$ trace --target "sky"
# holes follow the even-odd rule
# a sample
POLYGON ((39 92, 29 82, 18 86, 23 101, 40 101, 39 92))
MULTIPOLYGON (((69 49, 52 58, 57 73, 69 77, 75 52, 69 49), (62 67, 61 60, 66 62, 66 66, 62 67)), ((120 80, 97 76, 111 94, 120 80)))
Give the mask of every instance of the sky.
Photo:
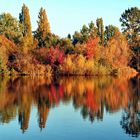
POLYGON ((45 8, 47 13, 51 28, 51 31, 56 34, 62 37, 66 37, 69 33, 72 34, 76 31, 80 31, 80 30, 84 24, 88 25, 92 20, 95 24, 95 22, 98 17, 102 17, 104 22, 105 27, 106 26, 110 24, 117 26, 121 28, 120 24, 119 19, 122 13, 127 9, 131 7, 136 7, 140 8, 140 0, 0 0, 0 13, 7 12, 11 13, 14 17, 18 18, 23 4, 24 3, 29 7, 30 11, 32 26, 32 30, 35 30, 37 27, 37 23, 39 10, 41 7, 45 8))

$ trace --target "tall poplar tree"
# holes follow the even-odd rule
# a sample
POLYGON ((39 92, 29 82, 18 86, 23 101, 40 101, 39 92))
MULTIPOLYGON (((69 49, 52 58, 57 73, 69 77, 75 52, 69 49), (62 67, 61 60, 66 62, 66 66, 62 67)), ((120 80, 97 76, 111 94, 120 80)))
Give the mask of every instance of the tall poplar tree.
POLYGON ((90 37, 95 38, 97 37, 97 29, 94 24, 92 20, 89 24, 89 31, 90 37))
POLYGON ((97 18, 96 22, 97 30, 97 34, 100 38, 100 41, 101 45, 104 45, 104 30, 103 19, 101 18, 97 18))
POLYGON ((22 42, 24 47, 31 47, 33 44, 32 28, 31 25, 30 16, 28 7, 24 4, 23 4, 21 12, 19 15, 19 20, 22 26, 23 41, 22 42))
POLYGON ((36 31, 35 32, 35 37, 38 41, 39 43, 39 47, 41 47, 45 46, 46 42, 45 44, 45 40, 47 36, 47 35, 51 34, 50 26, 46 12, 46 10, 42 8, 41 8, 38 16, 39 20, 38 21, 38 27, 36 31))

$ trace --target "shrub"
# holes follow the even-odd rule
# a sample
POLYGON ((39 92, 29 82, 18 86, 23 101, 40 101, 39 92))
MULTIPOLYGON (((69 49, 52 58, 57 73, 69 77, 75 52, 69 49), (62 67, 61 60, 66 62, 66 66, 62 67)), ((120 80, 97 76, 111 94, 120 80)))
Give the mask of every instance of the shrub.
POLYGON ((6 63, 5 65, 1 58, 0 57, 0 75, 7 75, 9 73, 7 68, 6 63))
POLYGON ((94 60, 94 64, 93 75, 101 76, 106 75, 110 75, 111 69, 110 67, 106 66, 103 65, 99 63, 99 61, 94 60))
POLYGON ((84 44, 77 43, 75 46, 74 51, 74 53, 79 54, 85 54, 86 52, 85 53, 86 49, 86 45, 84 44))
POLYGON ((92 39, 94 38, 91 38, 87 41, 86 46, 86 58, 89 59, 93 59, 93 58, 95 54, 95 46, 96 48, 99 42, 99 39, 98 38, 92 39))
POLYGON ((8 62, 11 55, 15 53, 17 51, 16 48, 15 44, 11 41, 6 38, 7 37, 1 36, 0 37, 0 74, 5 75, 5 74, 9 74, 8 66, 8 62))
POLYGON ((46 60, 49 64, 53 65, 57 64, 55 65, 60 64, 64 61, 64 52, 61 50, 60 50, 58 46, 54 47, 51 47, 49 51, 48 52, 47 57, 46 55, 46 60))
POLYGON ((66 75, 64 74, 68 75, 73 74, 74 65, 72 61, 72 56, 71 55, 67 55, 64 60, 63 62, 59 67, 59 73, 63 74, 66 75))
POLYGON ((104 66, 100 64, 95 60, 91 59, 86 59, 83 55, 79 54, 81 55, 69 55, 65 58, 64 63, 61 64, 59 68, 59 73, 66 75, 89 75, 87 76, 94 75, 109 75, 111 71, 111 68, 106 66, 104 66))
POLYGON ((81 55, 78 55, 75 59, 74 61, 73 59, 74 67, 74 74, 79 75, 84 75, 85 73, 85 62, 86 60, 84 56, 80 54, 81 55))
POLYGON ((37 59, 40 63, 45 64, 46 63, 46 59, 49 49, 44 47, 36 49, 33 51, 33 53, 34 57, 35 55, 36 61, 37 59))
POLYGON ((94 61, 92 60, 87 60, 85 63, 85 75, 94 75, 94 67, 95 69, 94 65, 94 61))
POLYGON ((52 74, 52 70, 50 65, 41 64, 33 55, 29 54, 27 56, 24 54, 18 54, 16 60, 10 64, 12 65, 8 66, 12 68, 10 69, 13 69, 19 73, 19 74, 28 75, 45 75, 50 76, 52 74))

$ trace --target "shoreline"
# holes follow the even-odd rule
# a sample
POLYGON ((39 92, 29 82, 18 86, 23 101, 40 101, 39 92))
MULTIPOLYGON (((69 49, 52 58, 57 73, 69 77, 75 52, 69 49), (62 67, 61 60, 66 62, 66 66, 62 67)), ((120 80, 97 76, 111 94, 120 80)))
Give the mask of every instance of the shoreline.
POLYGON ((125 72, 127 71, 124 72, 124 71, 120 73, 116 74, 112 75, 114 74, 103 74, 105 75, 101 74, 57 74, 59 73, 55 74, 48 74, 50 75, 46 74, 19 74, 21 73, 15 74, 11 74, 7 75, 1 74, 0 77, 43 77, 41 76, 50 78, 63 77, 86 77, 84 78, 93 77, 126 77, 130 78, 140 76, 140 73, 134 70, 135 69, 130 69, 133 71, 129 71, 125 72))

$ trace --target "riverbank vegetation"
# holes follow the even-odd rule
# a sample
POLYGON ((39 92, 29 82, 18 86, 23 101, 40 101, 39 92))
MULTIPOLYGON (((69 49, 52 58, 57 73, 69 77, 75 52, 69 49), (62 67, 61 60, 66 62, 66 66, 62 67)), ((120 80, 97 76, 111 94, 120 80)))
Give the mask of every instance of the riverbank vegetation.
POLYGON ((110 25, 104 27, 103 20, 102 18, 98 18, 94 24, 92 21, 87 25, 84 25, 80 31, 76 31, 73 36, 69 34, 66 38, 61 38, 57 35, 51 32, 51 30, 47 15, 45 9, 41 8, 38 17, 38 26, 36 31, 32 31, 29 11, 28 7, 24 4, 21 11, 19 15, 19 19, 14 18, 10 13, 4 13, 0 15, 0 75, 45 75, 49 76, 53 75, 109 75, 130 74, 135 73, 140 70, 140 64, 139 60, 140 56, 140 34, 139 36, 140 30, 140 10, 136 7, 126 10, 122 15, 120 19, 123 28, 123 34, 116 26, 110 25))

